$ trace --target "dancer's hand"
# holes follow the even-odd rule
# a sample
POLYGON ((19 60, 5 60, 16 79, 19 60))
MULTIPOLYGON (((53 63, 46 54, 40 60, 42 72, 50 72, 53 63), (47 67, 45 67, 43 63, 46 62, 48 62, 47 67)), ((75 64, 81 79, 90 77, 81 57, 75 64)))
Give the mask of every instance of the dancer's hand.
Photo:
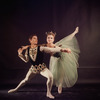
POLYGON ((21 48, 18 49, 18 54, 21 54, 23 51, 23 49, 21 48))
POLYGON ((67 48, 66 49, 67 53, 71 53, 71 49, 67 48))
POLYGON ((62 47, 61 52, 64 52, 71 53, 71 50, 68 48, 63 48, 62 47))
POLYGON ((22 46, 23 51, 24 50, 28 48, 30 46, 28 45, 24 46, 22 46))
POLYGON ((21 54, 23 51, 24 50, 28 48, 30 46, 29 45, 25 46, 21 46, 23 47, 18 49, 18 54, 21 54))

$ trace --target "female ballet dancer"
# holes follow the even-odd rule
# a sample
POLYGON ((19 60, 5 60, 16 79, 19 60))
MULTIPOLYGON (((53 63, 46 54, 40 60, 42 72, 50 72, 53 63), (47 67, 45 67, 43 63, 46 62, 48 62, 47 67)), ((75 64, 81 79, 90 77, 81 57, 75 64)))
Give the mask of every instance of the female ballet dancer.
POLYGON ((62 93, 62 86, 63 88, 68 87, 72 87, 76 82, 78 77, 77 70, 78 65, 79 67, 78 62, 78 60, 80 51, 77 40, 75 36, 76 33, 78 33, 79 27, 76 27, 75 31, 71 34, 62 39, 56 43, 54 44, 55 37, 56 33, 51 32, 53 31, 49 32, 46 32, 47 37, 46 41, 47 39, 47 47, 53 48, 57 48, 56 49, 60 47, 63 48, 67 48, 67 49, 69 53, 61 53, 63 52, 56 53, 52 53, 50 59, 49 67, 51 72, 52 72, 54 80, 54 84, 58 87, 58 92, 59 94, 62 93))

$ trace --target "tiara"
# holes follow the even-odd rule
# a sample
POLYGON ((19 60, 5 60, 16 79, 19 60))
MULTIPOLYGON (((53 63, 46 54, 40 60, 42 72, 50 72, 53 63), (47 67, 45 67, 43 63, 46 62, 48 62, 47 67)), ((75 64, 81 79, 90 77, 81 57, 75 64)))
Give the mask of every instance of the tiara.
POLYGON ((47 35, 53 35, 55 37, 56 36, 56 32, 53 33, 52 31, 44 33, 47 35))

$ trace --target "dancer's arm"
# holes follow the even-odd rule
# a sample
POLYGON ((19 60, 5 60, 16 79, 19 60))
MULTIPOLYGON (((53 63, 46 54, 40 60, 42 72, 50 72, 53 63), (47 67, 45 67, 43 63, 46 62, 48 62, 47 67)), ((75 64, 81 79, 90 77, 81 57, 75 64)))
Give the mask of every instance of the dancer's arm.
POLYGON ((71 51, 71 50, 67 48, 63 48, 59 47, 53 48, 45 47, 41 46, 40 49, 40 51, 44 51, 46 53, 54 53, 61 52, 65 52, 70 53, 71 51))
POLYGON ((27 48, 21 47, 23 48, 19 48, 18 51, 18 55, 23 61, 27 63, 29 60, 28 53, 28 49, 27 48), (22 54, 23 50, 25 50, 26 49, 25 54, 25 55, 22 54))
POLYGON ((64 52, 71 53, 71 50, 68 48, 63 48, 62 47, 61 52, 64 52))

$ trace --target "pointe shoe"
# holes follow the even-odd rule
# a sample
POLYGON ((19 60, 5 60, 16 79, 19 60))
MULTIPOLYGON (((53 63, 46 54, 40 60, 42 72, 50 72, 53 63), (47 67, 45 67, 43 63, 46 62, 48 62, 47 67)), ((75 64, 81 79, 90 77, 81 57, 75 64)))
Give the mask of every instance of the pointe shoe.
POLYGON ((17 91, 16 90, 16 89, 12 89, 7 92, 10 93, 17 91))
POLYGON ((79 31, 79 27, 76 27, 75 32, 76 35, 79 31))
POLYGON ((62 86, 60 84, 58 87, 58 93, 61 94, 62 92, 62 86))
POLYGON ((50 98, 50 99, 54 99, 55 98, 52 94, 48 94, 48 92, 46 96, 50 98))

